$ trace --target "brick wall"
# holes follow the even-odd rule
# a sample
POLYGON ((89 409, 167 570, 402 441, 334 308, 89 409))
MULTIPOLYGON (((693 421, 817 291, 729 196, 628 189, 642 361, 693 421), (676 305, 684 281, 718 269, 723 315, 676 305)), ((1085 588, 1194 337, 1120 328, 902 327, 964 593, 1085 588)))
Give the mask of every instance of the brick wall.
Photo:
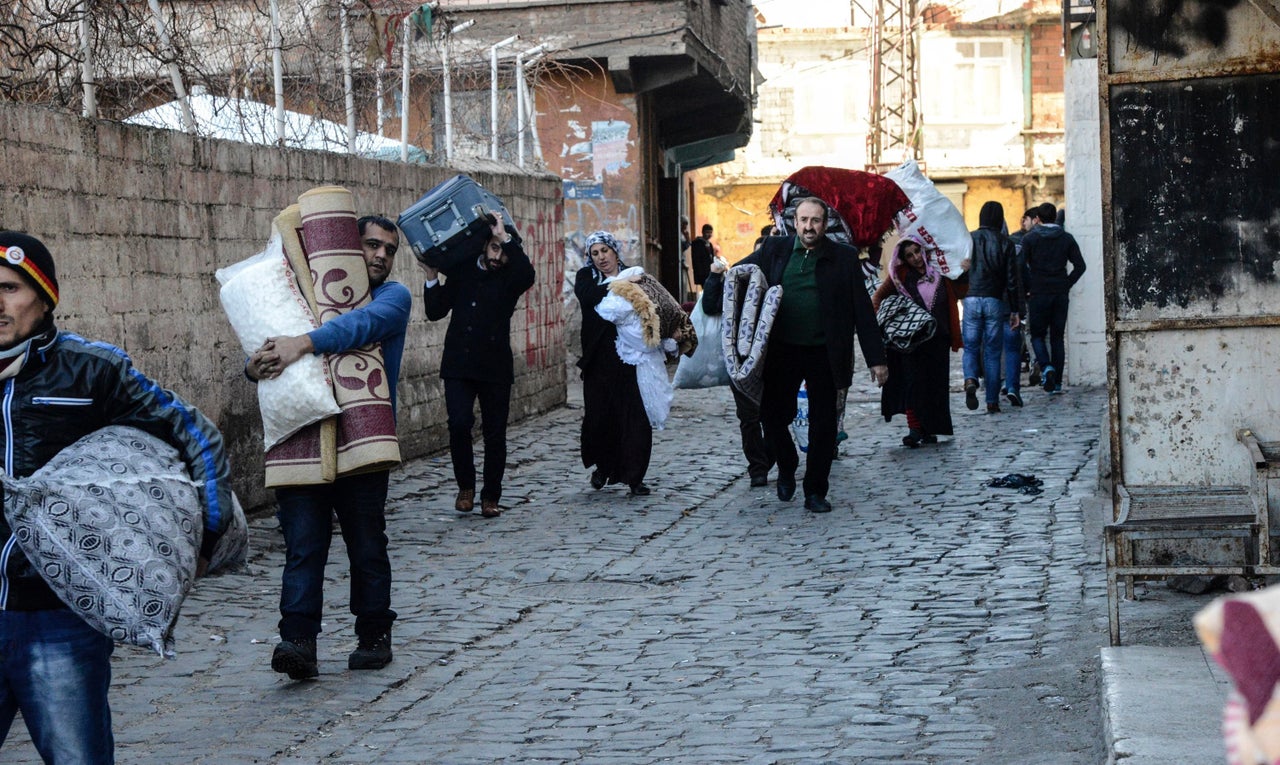
POLYGON ((1064 127, 1064 63, 1061 25, 1054 23, 1038 23, 1032 26, 1031 55, 1031 88, 1033 95, 1033 127, 1060 129, 1064 127))
MULTIPOLYGON (((91 121, 49 110, 0 104, 0 155, 6 168, 0 227, 26 231, 42 239, 55 255, 62 298, 56 314, 60 328, 118 345, 130 354, 139 369, 199 407, 221 427, 232 459, 235 488, 247 508, 271 501, 262 487, 261 424, 253 388, 242 376, 243 354, 220 307, 214 271, 260 251, 269 237, 272 218, 302 192, 317 185, 336 184, 352 189, 359 210, 395 217, 431 187, 460 171, 456 168, 411 166, 315 152, 295 152, 192 137, 186 134, 91 121)), ((564 270, 561 185, 556 177, 487 163, 465 170, 507 203, 538 271, 537 284, 519 303, 511 327, 516 376, 511 412, 512 422, 562 404, 566 394, 561 287, 564 270)), ((427 323, 421 305, 421 272, 406 246, 392 276, 416 293, 399 388, 399 432, 403 457, 417 457, 448 445, 439 362, 447 322, 427 323)))

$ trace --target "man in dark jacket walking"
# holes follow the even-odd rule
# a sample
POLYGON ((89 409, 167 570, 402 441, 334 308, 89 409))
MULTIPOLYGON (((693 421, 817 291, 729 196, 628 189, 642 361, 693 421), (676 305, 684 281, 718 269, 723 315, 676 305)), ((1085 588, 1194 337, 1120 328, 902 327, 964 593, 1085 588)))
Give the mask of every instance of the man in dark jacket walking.
MULTIPOLYGON (((1017 329, 1022 311, 1020 281, 1014 245, 1003 232, 1004 212, 1000 202, 988 201, 982 207, 979 216, 980 227, 971 233, 973 248, 968 265, 968 291, 963 300, 962 336, 964 345, 963 366, 967 409, 978 409, 977 393, 980 363, 984 374, 986 409, 989 414, 999 412, 998 396, 1000 387, 1001 359, 1005 325, 1017 329)), ((1022 405, 1016 379, 1008 388, 1010 402, 1016 406, 1022 405)))
POLYGON ((453 470, 459 490, 455 505, 457 512, 470 512, 474 506, 476 478, 472 441, 475 403, 479 399, 484 445, 483 485, 480 493, 482 517, 493 518, 501 515, 500 503, 507 452, 506 432, 511 390, 514 380, 510 335, 511 319, 519 299, 535 282, 535 271, 519 240, 505 230, 500 215, 495 214, 491 235, 476 258, 448 274, 442 284, 436 269, 423 265, 426 276, 424 299, 428 319, 436 321, 453 312, 446 335, 440 372, 444 385, 453 470))
POLYGON ((1069 291, 1085 273, 1086 265, 1075 239, 1055 222, 1057 211, 1054 205, 1046 202, 1039 206, 1039 224, 1023 238, 1020 260, 1024 262, 1029 273, 1028 296, 1031 343, 1037 362, 1042 370, 1042 387, 1048 393, 1060 393, 1065 356, 1065 333, 1069 304, 1069 291))
MULTIPOLYGON (((809 446, 804 480, 805 508, 813 512, 830 512, 833 508, 826 498, 836 445, 837 423, 837 391, 852 384, 854 332, 876 383, 882 387, 888 376, 885 352, 856 249, 826 239, 827 208, 822 200, 812 197, 800 200, 795 213, 796 236, 766 238, 758 250, 740 262, 760 267, 769 286, 781 284, 784 291, 769 339, 763 375, 764 387, 761 404, 764 431, 778 465, 777 494, 783 502, 793 498, 796 488, 795 473, 799 463, 798 452, 787 428, 797 414, 797 396, 802 382, 806 384, 809 406, 809 446)), ((712 273, 706 283, 703 301, 722 301, 723 279, 712 273)))
MULTIPOLYGON (((53 258, 43 243, 24 233, 0 231, 0 432, 3 438, 3 469, 14 478, 28 477, 80 438, 109 425, 127 425, 148 432, 175 447, 195 483, 202 504, 204 527, 197 573, 202 573, 234 513, 228 466, 219 430, 197 410, 141 374, 122 350, 57 330, 52 318, 60 294, 53 258)), ((16 713, 20 710, 33 742, 45 762, 113 763, 114 747, 109 706, 111 639, 95 630, 60 601, 25 556, 4 517, 0 514, 0 742, 4 742, 16 713)))

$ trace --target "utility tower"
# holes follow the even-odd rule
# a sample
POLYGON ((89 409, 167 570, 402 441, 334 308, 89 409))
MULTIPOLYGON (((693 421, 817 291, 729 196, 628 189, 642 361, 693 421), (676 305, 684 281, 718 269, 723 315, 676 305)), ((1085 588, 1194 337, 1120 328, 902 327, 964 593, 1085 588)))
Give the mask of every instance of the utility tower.
POLYGON ((918 0, 853 0, 855 24, 858 10, 871 20, 871 39, 870 62, 871 76, 868 141, 868 169, 874 171, 889 170, 909 158, 922 160, 922 120, 919 108, 919 72, 918 41, 916 32, 918 0))

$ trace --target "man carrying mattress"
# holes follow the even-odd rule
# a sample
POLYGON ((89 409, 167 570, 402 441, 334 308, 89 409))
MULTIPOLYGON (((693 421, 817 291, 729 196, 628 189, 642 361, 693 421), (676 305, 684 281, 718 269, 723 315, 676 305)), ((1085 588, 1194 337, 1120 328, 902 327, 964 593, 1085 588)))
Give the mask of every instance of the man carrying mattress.
MULTIPOLYGON (((812 196, 798 202, 795 213, 796 236, 766 238, 758 250, 738 263, 759 267, 769 286, 782 285, 782 297, 770 332, 763 370, 763 391, 760 408, 764 431, 779 470, 775 488, 780 501, 791 501, 795 492, 799 454, 787 428, 797 414, 797 396, 802 382, 806 383, 809 406, 809 446, 803 485, 806 509, 819 514, 833 510, 827 498, 830 470, 837 443, 837 391, 852 384, 855 333, 874 381, 882 387, 888 376, 883 343, 866 288, 856 249, 830 240, 825 236, 828 212, 825 202, 812 196)), ((716 274, 705 283, 704 303, 723 299, 723 278, 716 274)))
MULTIPOLYGON (((80 438, 108 425, 127 425, 146 431, 175 447, 199 490, 204 526, 197 573, 204 573, 217 541, 227 528, 233 513, 228 465, 219 431, 203 414, 134 369, 122 350, 57 330, 52 317, 60 296, 53 258, 42 242, 24 233, 0 231, 0 433, 3 437, 3 469, 12 477, 28 477, 80 438)), ((5 518, 0 517, 0 746, 19 710, 44 762, 112 763, 115 756, 108 699, 113 642, 65 607, 25 557, 5 518)))
MULTIPOLYGON (((392 661, 391 626, 397 614, 390 607, 391 575, 385 517, 389 471, 384 469, 337 477, 332 483, 277 487, 278 514, 286 544, 279 623, 281 641, 274 649, 271 668, 296 680, 318 677, 316 638, 321 628, 324 574, 332 533, 332 517, 336 513, 351 565, 351 607, 359 646, 347 658, 351 670, 380 669, 392 661)), ((335 354, 380 342, 393 411, 407 325, 411 312, 411 293, 403 284, 388 280, 399 245, 399 230, 391 220, 377 216, 365 216, 356 221, 372 294, 370 302, 327 320, 321 327, 303 335, 271 338, 247 360, 246 373, 253 380, 278 378, 284 368, 308 354, 335 354)))

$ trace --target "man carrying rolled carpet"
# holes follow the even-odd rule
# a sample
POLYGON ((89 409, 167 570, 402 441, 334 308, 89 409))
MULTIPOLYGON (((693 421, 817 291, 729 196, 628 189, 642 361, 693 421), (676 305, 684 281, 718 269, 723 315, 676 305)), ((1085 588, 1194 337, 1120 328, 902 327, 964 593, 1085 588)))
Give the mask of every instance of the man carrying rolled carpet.
MULTIPOLYGON (((391 626, 397 614, 390 607, 391 575, 385 517, 389 470, 340 476, 331 483, 305 486, 283 486, 276 489, 280 524, 286 540, 286 561, 283 573, 279 628, 281 640, 272 655, 272 669, 296 680, 318 677, 316 639, 321 629, 324 573, 332 536, 332 516, 337 515, 351 567, 350 609, 354 615, 358 646, 348 657, 349 670, 382 669, 392 660, 391 626)), ((380 342, 393 411, 407 325, 411 312, 411 292, 401 283, 388 280, 399 245, 399 230, 391 220, 378 216, 365 216, 356 221, 372 294, 370 302, 333 318, 311 332, 296 336, 271 338, 247 360, 246 373, 253 380, 277 378, 285 367, 308 354, 334 354, 380 342)))

